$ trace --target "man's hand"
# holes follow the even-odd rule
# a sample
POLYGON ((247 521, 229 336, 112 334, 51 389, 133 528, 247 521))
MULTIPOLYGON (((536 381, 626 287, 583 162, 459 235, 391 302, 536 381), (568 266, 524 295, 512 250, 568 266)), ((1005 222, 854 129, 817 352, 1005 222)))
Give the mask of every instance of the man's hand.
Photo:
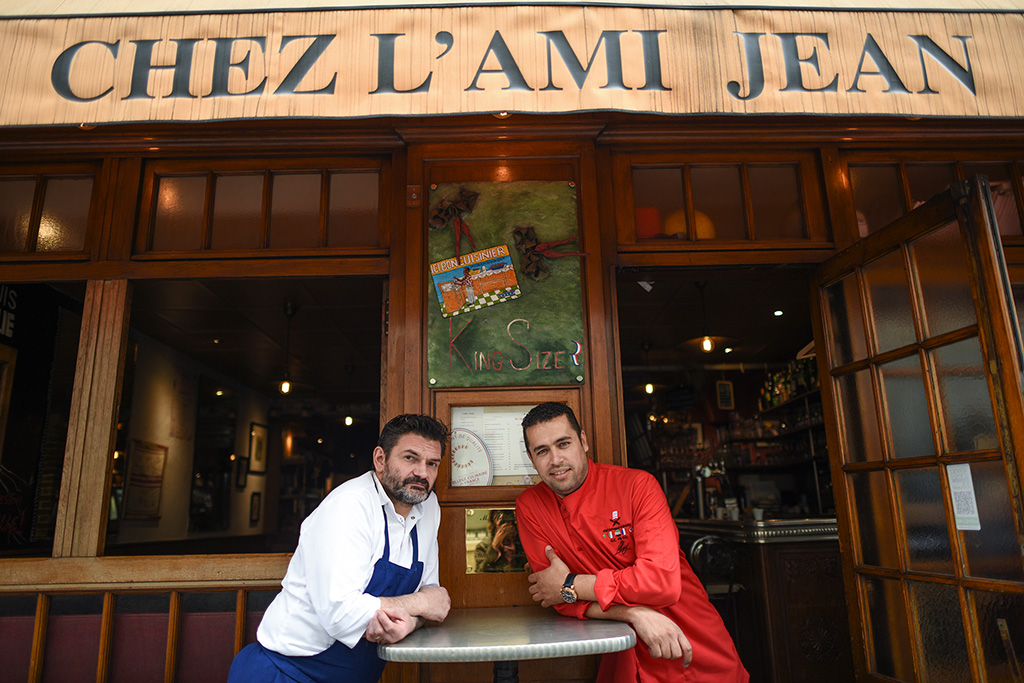
POLYGON ((532 574, 527 578, 530 583, 529 591, 536 602, 540 602, 543 607, 547 607, 564 602, 561 597, 561 590, 569 571, 568 567, 555 553, 551 546, 545 546, 545 552, 550 563, 548 568, 532 574))
POLYGON ((449 595, 445 588, 438 586, 423 586, 415 593, 391 597, 381 597, 381 610, 388 614, 392 614, 392 610, 401 609, 416 617, 421 617, 427 621, 436 622, 442 622, 449 612, 451 603, 449 595))
POLYGON ((401 607, 393 607, 387 610, 383 609, 377 611, 367 626, 365 637, 369 641, 386 644, 395 643, 403 639, 419 626, 419 619, 411 614, 405 609, 401 607))
POLYGON ((448 592, 444 587, 438 586, 424 586, 417 593, 421 599, 422 605, 416 614, 431 622, 441 622, 446 618, 451 606, 451 601, 448 592))
POLYGON ((634 629, 637 635, 647 646, 653 658, 677 659, 682 658, 684 666, 689 666, 692 659, 692 648, 688 640, 677 624, 667 617, 653 609, 633 606, 629 608, 629 616, 627 621, 634 629))

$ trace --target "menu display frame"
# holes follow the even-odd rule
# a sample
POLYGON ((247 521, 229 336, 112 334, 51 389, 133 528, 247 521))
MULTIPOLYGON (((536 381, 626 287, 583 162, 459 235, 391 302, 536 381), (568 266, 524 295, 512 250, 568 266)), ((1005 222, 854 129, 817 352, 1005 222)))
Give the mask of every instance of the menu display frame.
MULTIPOLYGON (((573 387, 553 388, 490 391, 484 390, 468 390, 439 391, 434 394, 435 415, 446 424, 457 430, 466 428, 452 423, 453 409, 493 408, 510 407, 509 415, 518 414, 518 422, 533 406, 549 401, 567 404, 577 415, 580 410, 580 389, 573 387)), ((521 492, 530 486, 521 476, 511 475, 501 476, 494 469, 493 460, 485 465, 489 468, 489 475, 477 474, 474 479, 474 484, 460 485, 453 483, 453 471, 456 459, 450 446, 437 480, 438 497, 447 502, 499 502, 513 500, 521 492)), ((488 436, 475 433, 474 437, 484 442, 484 447, 490 452, 500 452, 512 439, 505 439, 503 443, 487 443, 488 436)), ((457 449, 460 443, 456 440, 453 444, 457 449)), ((458 455, 466 461, 465 453, 458 455)), ((506 452, 503 460, 510 460, 506 452)), ((483 467, 478 462, 474 466, 483 467)), ((537 476, 530 481, 538 481, 537 476)))

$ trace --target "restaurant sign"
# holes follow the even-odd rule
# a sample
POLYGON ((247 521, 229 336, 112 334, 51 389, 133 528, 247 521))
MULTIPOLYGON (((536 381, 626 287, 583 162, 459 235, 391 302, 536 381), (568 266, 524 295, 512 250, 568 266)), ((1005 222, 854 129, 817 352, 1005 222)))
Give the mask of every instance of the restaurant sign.
POLYGON ((30 125, 305 117, 355 117, 507 112, 551 113, 608 110, 669 114, 715 113, 1007 117, 1024 116, 1024 83, 1017 75, 1024 64, 1024 16, 1019 14, 831 12, 590 7, 490 6, 235 14, 14 19, 0 20, 0 59, 6 75, 0 88, 0 125, 30 125))

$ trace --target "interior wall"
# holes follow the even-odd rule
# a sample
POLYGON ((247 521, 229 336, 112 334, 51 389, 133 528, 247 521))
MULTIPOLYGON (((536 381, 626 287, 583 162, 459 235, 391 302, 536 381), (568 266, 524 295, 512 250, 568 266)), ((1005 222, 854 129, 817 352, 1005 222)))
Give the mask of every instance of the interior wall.
POLYGON ((250 422, 268 423, 269 400, 251 389, 235 382, 152 338, 137 334, 138 348, 128 438, 168 446, 160 503, 160 518, 155 520, 120 520, 117 543, 157 542, 216 536, 261 535, 268 516, 261 514, 259 524, 249 526, 250 494, 260 492, 266 502, 266 476, 248 476, 244 490, 231 485, 230 528, 215 532, 189 533, 188 522, 195 443, 195 423, 199 373, 210 376, 235 389, 239 398, 235 434, 235 453, 245 456, 248 452, 250 422), (172 425, 175 413, 176 378, 193 377, 187 394, 176 397, 192 408, 181 411, 182 424, 172 425), (174 436, 175 432, 188 438, 174 436))

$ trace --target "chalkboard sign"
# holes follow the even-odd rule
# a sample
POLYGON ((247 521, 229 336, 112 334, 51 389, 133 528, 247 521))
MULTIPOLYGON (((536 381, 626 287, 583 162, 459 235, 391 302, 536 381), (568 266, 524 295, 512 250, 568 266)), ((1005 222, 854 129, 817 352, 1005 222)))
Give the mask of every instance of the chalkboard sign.
POLYGON ((575 184, 563 181, 455 182, 430 187, 427 270, 430 286, 428 306, 428 378, 431 388, 581 384, 584 380, 584 344, 580 279, 581 261, 575 184))

